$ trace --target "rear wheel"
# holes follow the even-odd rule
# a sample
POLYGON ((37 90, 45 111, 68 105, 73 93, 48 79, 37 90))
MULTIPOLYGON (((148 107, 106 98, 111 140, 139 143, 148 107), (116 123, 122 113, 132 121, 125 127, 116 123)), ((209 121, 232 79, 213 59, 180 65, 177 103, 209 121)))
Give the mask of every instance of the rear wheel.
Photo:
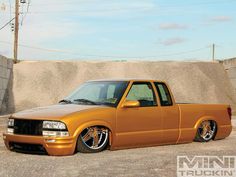
POLYGON ((77 143, 77 150, 80 152, 87 153, 91 153, 100 152, 106 148, 108 143, 108 136, 109 132, 107 128, 96 126, 92 126, 94 127, 85 128, 87 129, 83 130, 81 134, 79 135, 77 143))
POLYGON ((203 142, 207 142, 211 140, 215 137, 216 131, 216 122, 211 120, 207 120, 202 122, 197 130, 196 137, 195 136, 195 141, 203 142))

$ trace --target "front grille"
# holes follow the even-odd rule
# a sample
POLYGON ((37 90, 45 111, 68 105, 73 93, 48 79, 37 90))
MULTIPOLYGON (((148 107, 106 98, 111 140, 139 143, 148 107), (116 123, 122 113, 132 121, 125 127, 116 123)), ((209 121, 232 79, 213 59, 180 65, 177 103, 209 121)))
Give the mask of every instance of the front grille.
POLYGON ((43 121, 39 120, 27 120, 15 119, 14 122, 14 134, 27 135, 34 135, 38 136, 42 135, 42 129, 43 121))
POLYGON ((28 153, 37 154, 47 154, 47 153, 44 147, 42 146, 44 145, 34 144, 18 143, 14 142, 10 142, 9 145, 11 150, 18 152, 28 153))

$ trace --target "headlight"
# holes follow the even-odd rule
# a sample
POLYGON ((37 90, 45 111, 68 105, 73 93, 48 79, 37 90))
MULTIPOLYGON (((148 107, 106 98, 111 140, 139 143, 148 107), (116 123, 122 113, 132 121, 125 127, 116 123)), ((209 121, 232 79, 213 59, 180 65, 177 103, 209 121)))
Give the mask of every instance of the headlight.
POLYGON ((10 134, 14 134, 14 129, 12 128, 7 128, 7 133, 10 134))
POLYGON ((67 129, 65 124, 61 122, 57 121, 43 121, 43 129, 53 129, 66 130, 67 129))
POLYGON ((43 121, 43 136, 54 137, 62 137, 69 136, 69 133, 66 126, 63 122, 57 121, 43 121))
POLYGON ((67 131, 43 131, 43 136, 54 136, 57 137, 55 136, 64 137, 69 136, 69 132, 67 131))
POLYGON ((8 119, 8 127, 13 127, 14 125, 14 119, 8 119))
POLYGON ((14 134, 14 119, 9 118, 8 121, 7 133, 10 134, 14 134))

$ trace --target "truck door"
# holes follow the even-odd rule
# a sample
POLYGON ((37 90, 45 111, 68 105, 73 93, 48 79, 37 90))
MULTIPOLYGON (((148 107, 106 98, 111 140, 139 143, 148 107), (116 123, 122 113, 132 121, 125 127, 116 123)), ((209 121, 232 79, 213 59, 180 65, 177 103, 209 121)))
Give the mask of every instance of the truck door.
POLYGON ((127 95, 125 100, 135 101, 139 101, 140 105, 139 107, 129 108, 125 108, 119 107, 117 110, 117 125, 116 130, 117 134, 116 136, 117 142, 117 146, 123 146, 121 147, 130 146, 136 146, 148 144, 148 145, 153 144, 158 144, 162 142, 162 124, 161 107, 157 105, 157 100, 154 91, 153 84, 149 82, 133 82, 127 95))
POLYGON ((163 125, 162 130, 163 128, 163 143, 176 143, 178 139, 180 131, 179 128, 180 121, 179 108, 174 102, 169 90, 165 83, 157 82, 154 83, 158 93, 161 105, 161 109, 163 121, 163 125))

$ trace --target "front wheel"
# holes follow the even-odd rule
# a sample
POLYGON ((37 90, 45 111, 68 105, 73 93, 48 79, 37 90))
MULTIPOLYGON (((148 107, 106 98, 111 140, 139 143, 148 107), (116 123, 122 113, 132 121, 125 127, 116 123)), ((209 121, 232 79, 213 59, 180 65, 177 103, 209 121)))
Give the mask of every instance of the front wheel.
POLYGON ((216 131, 216 123, 215 121, 207 120, 205 121, 203 121, 197 130, 196 137, 195 136, 195 141, 203 142, 207 142, 211 140, 215 137, 216 131))
POLYGON ((91 153, 100 152, 106 148, 108 143, 108 136, 109 132, 107 128, 96 126, 92 126, 94 127, 85 128, 87 129, 83 130, 81 134, 79 135, 77 143, 77 151, 85 153, 91 153))

